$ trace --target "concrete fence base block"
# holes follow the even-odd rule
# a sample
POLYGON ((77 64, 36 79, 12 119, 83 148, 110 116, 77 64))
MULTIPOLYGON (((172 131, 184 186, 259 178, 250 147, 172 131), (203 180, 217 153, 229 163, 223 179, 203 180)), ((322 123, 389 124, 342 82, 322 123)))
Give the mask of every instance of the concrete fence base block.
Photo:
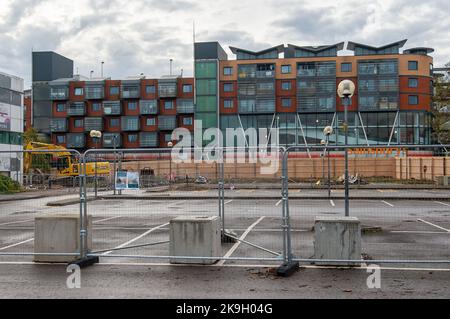
MULTIPOLYGON (((361 224, 357 217, 348 217, 320 216, 315 219, 314 236, 314 241, 315 259, 336 260, 361 260, 361 224)), ((321 265, 346 266, 359 266, 359 264, 348 262, 338 262, 316 262, 316 264, 321 265)))
MULTIPOLYGON (((54 253, 64 254, 79 253, 80 249, 80 218, 79 214, 59 214, 55 215, 43 215, 35 218, 35 228, 34 251, 36 253, 44 254, 45 255, 34 255, 34 261, 38 262, 68 263, 77 260, 80 256, 64 256, 46 255, 44 253, 56 254, 54 253)), ((92 245, 92 216, 88 216, 87 225, 87 242, 88 250, 92 245)))
MULTIPOLYGON (((170 221, 170 256, 197 257, 217 257, 221 255, 221 231, 219 218, 216 216, 212 217, 200 216, 185 216, 178 217, 170 221)), ((207 265, 216 263, 218 260, 208 259, 193 259, 171 258, 169 263, 176 264, 202 264, 207 265)))

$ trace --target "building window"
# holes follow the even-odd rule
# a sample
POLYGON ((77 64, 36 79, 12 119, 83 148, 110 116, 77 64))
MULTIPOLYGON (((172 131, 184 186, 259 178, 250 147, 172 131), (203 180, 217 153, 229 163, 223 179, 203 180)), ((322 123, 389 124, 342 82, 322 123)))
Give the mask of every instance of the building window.
POLYGON ((291 90, 292 86, 291 87, 291 82, 287 81, 288 82, 282 82, 282 90, 288 91, 291 90))
POLYGON ((128 142, 131 143, 136 143, 138 140, 138 135, 136 134, 129 134, 127 140, 128 138, 128 142))
POLYGON ((137 107, 137 102, 128 102, 128 110, 133 111, 137 110, 138 106, 137 107))
POLYGON ((233 68, 231 67, 224 67, 223 70, 223 75, 227 76, 231 76, 233 73, 233 68))
POLYGON ((111 86, 109 92, 110 90, 110 95, 119 95, 120 91, 120 88, 117 86, 111 86))
POLYGON ((171 142, 172 140, 172 134, 171 133, 169 134, 165 134, 165 142, 171 142))
POLYGON ((100 103, 93 103, 92 106, 92 111, 95 112, 100 112, 102 107, 102 104, 100 103))
POLYGON ((183 93, 192 93, 192 85, 190 84, 184 84, 183 87, 183 93))
POLYGON ((164 109, 169 110, 174 108, 174 106, 173 101, 164 101, 164 109))
POLYGON ((417 105, 418 103, 418 96, 416 95, 409 95, 408 97, 408 101, 409 105, 417 105))
POLYGON ((155 126, 156 124, 156 119, 154 118, 147 118, 146 121, 146 126, 155 126))
POLYGON ((156 90, 154 85, 147 85, 146 88, 146 94, 155 94, 156 90))
POLYGON ((233 92, 233 84, 231 83, 224 83, 224 92, 233 92))
POLYGON ((112 127, 116 127, 120 126, 120 122, 119 119, 110 119, 110 126, 112 127))
POLYGON ((83 127, 84 122, 83 119, 75 119, 74 122, 74 126, 75 128, 79 128, 83 127))
POLYGON ((418 61, 408 61, 408 70, 418 70, 418 61))
POLYGON ((341 72, 351 72, 352 70, 352 63, 341 63, 341 72))
POLYGON ((418 86, 418 79, 416 78, 409 78, 408 81, 408 87, 411 88, 417 88, 418 86))
POLYGON ((192 125, 193 121, 192 123, 192 117, 185 117, 187 118, 183 118, 183 125, 192 125))
POLYGON ((63 103, 58 103, 56 109, 57 107, 57 112, 65 112, 66 105, 63 103))
POLYGON ((57 134, 56 139, 57 144, 64 144, 66 140, 65 136, 63 135, 58 135, 57 134))
POLYGON ((75 88, 74 93, 75 96, 83 96, 84 92, 83 88, 75 88))
POLYGON ((281 68, 281 73, 283 74, 287 74, 291 73, 291 65, 282 65, 281 68))
POLYGON ((233 105, 233 100, 229 99, 225 99, 227 100, 224 100, 224 108, 233 108, 234 104, 233 105))
POLYGON ((291 99, 289 98, 283 98, 282 101, 282 107, 291 107, 291 99))

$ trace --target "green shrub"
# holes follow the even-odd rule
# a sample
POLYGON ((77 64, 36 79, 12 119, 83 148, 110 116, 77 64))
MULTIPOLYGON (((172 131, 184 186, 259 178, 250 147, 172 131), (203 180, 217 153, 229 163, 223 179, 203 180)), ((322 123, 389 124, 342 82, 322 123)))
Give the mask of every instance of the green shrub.
POLYGON ((14 181, 10 178, 2 175, 0 175, 0 193, 12 193, 21 191, 21 186, 18 182, 14 181))

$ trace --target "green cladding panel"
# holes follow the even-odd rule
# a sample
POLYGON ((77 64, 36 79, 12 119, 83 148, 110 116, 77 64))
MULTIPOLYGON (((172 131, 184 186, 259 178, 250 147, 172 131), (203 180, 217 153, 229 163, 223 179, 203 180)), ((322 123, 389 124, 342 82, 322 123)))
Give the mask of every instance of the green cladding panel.
POLYGON ((217 62, 215 61, 203 61, 201 62, 196 62, 196 67, 195 71, 197 80, 198 79, 205 78, 217 78, 217 62))

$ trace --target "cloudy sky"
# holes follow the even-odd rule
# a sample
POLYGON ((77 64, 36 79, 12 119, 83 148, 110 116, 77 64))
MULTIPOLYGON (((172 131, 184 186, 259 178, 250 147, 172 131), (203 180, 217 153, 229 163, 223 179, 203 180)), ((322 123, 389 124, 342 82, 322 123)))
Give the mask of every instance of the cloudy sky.
POLYGON ((169 73, 169 59, 174 58, 174 71, 184 70, 186 76, 192 75, 192 28, 195 19, 197 41, 215 40, 220 42, 229 53, 228 45, 257 50, 280 44, 314 45, 331 44, 343 41, 355 41, 377 46, 408 38, 405 48, 423 46, 435 48, 435 65, 440 66, 450 61, 450 0, 314 0, 203 0, 199 1, 187 0, 0 0, 0 70, 23 77, 28 88, 31 78, 31 51, 53 50, 74 60, 80 74, 89 75, 90 70, 94 70, 94 76, 100 75, 100 62, 105 60, 105 76, 117 79, 142 73, 149 77, 157 77, 169 73))

